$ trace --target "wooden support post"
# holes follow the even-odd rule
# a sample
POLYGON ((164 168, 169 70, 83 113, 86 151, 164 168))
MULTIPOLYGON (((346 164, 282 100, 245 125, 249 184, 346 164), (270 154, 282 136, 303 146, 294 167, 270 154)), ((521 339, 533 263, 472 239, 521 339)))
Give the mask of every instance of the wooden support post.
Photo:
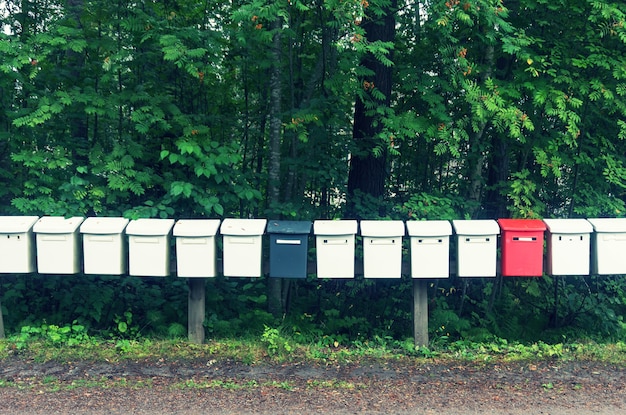
POLYGON ((423 279, 413 279, 413 311, 414 333, 414 342, 416 347, 427 347, 429 343, 428 326, 428 297, 427 293, 428 281, 423 279))
POLYGON ((204 324, 205 314, 206 278, 189 278, 188 281, 189 292, 188 299, 188 338, 191 343, 202 344, 205 338, 204 324))
POLYGON ((5 338, 5 334, 3 316, 1 302, 0 303, 0 339, 4 339, 5 338))

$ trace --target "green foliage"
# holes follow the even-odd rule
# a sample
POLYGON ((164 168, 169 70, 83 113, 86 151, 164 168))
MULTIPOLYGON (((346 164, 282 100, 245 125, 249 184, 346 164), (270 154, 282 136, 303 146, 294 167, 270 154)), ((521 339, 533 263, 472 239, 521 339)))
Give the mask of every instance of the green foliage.
MULTIPOLYGON (((55 2, 27 2, 39 13, 24 13, 22 2, 6 1, 0 36, 0 205, 4 214, 152 217, 257 217, 270 215, 294 219, 338 218, 345 214, 349 165, 357 154, 381 161, 384 194, 351 193, 351 212, 361 218, 414 219, 581 217, 623 217, 626 213, 626 53, 625 4, 602 0, 545 1, 399 2, 393 40, 378 40, 363 27, 384 18, 393 3, 388 0, 319 2, 248 0, 239 3, 197 2, 138 3, 93 1, 74 10, 55 2), (280 119, 279 198, 268 197, 269 119, 280 119), (372 127, 366 150, 352 143, 355 99, 363 100, 372 127), (370 82, 376 71, 362 62, 367 55, 391 74, 391 91, 370 82), (268 104, 280 89, 277 115, 268 104), (270 82, 271 69, 279 69, 278 81, 270 82)), ((565 336, 624 337, 622 277, 591 278, 470 281, 451 280, 434 283, 431 333, 440 341, 455 341, 465 337, 532 340, 565 336)), ((135 338, 146 333, 179 336, 184 332, 186 296, 182 281, 171 279, 156 281, 120 277, 22 277, 2 276, 2 299, 8 331, 26 327, 62 327, 67 320, 120 340, 119 349, 131 350, 135 338)), ((404 280, 392 283, 356 280, 343 282, 301 281, 292 288, 283 336, 302 336, 327 347, 370 338, 404 338, 410 331, 411 284, 404 280)), ((278 327, 265 308, 268 302, 265 281, 233 281, 219 278, 209 283, 206 328, 210 336, 263 335, 262 327, 278 327)))
POLYGON ((266 345, 268 354, 271 356, 275 356, 279 354, 289 354, 293 349, 288 339, 283 336, 278 329, 269 327, 270 326, 264 326, 264 330, 261 336, 262 342, 266 345))
POLYGON ((79 324, 75 321, 73 324, 60 326, 43 324, 40 326, 23 326, 18 334, 12 337, 8 340, 15 343, 17 349, 21 350, 27 347, 30 342, 39 340, 44 342, 47 346, 60 348, 61 347, 78 347, 83 346, 87 343, 94 341, 87 333, 85 326, 79 324))

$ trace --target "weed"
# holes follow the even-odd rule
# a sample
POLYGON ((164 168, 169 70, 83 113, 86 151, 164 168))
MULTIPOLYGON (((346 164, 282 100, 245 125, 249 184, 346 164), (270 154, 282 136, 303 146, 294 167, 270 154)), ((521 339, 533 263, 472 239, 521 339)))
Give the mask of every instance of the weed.
POLYGON ((293 349, 290 343, 281 333, 278 328, 272 328, 266 325, 264 327, 264 331, 261 337, 262 342, 266 345, 268 354, 271 356, 275 356, 284 353, 289 354, 293 349))

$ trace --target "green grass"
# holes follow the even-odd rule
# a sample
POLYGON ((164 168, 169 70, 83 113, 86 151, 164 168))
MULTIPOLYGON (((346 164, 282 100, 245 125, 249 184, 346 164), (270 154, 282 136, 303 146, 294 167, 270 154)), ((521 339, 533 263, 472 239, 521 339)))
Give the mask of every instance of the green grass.
MULTIPOLYGON (((119 339, 100 339, 96 337, 84 337, 78 342, 61 341, 39 335, 15 337, 0 340, 0 363, 19 360, 26 362, 100 362, 115 363, 127 361, 138 362, 202 362, 210 365, 222 362, 236 362, 249 365, 262 364, 282 364, 293 362, 321 365, 398 362, 414 365, 427 364, 455 364, 488 365, 507 362, 530 363, 549 361, 553 363, 573 361, 592 361, 626 367, 626 342, 600 343, 589 340, 554 344, 540 342, 525 344, 498 339, 485 342, 462 340, 446 343, 441 342, 430 348, 414 348, 410 340, 402 341, 378 338, 341 345, 337 342, 315 341, 303 344, 274 330, 263 336, 232 339, 212 339, 201 345, 192 344, 184 340, 145 338, 126 340, 121 345, 119 339)), ((81 388, 150 388, 154 386, 152 379, 128 379, 124 377, 109 378, 61 380, 51 374, 40 378, 0 379, 0 388, 24 389, 45 392, 66 391, 81 388)), ((171 389, 209 389, 250 390, 258 388, 272 388, 288 391, 298 390, 297 385, 289 381, 267 381, 262 383, 254 380, 230 379, 188 379, 167 385, 171 389)), ((310 389, 326 389, 345 390, 364 389, 366 385, 336 379, 332 380, 308 380, 305 388, 310 389)), ((541 385, 548 392, 555 386, 548 383, 541 385)))
POLYGON ((212 361, 229 360, 250 365, 259 363, 308 362, 319 364, 346 363, 373 360, 410 360, 415 363, 430 361, 460 361, 481 363, 548 360, 555 361, 582 360, 602 362, 626 366, 626 342, 600 343, 588 340, 553 344, 541 342, 526 344, 498 339, 480 342, 465 340, 450 342, 436 342, 430 347, 415 348, 411 340, 400 341, 376 337, 371 340, 357 341, 343 345, 336 342, 321 341, 299 342, 275 329, 269 329, 261 336, 231 339, 212 339, 201 345, 192 344, 182 339, 158 339, 154 338, 122 339, 105 339, 89 336, 82 332, 59 339, 56 328, 51 337, 48 332, 22 333, 0 341, 0 361, 11 358, 29 360, 37 362, 68 361, 120 362, 125 360, 140 361, 155 361, 161 359, 172 361, 212 361))

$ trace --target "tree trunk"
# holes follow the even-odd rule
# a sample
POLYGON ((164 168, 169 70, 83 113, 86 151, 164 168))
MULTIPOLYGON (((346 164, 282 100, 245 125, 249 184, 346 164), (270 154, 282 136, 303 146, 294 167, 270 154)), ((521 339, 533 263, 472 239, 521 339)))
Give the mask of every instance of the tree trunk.
MULTIPOLYGON (((479 212, 482 199, 485 180, 483 176, 483 170, 486 160, 487 148, 487 144, 484 138, 485 133, 488 123, 484 121, 471 139, 469 145, 467 160, 469 164, 468 174, 469 186, 467 197, 469 201, 476 202, 474 210, 471 213, 471 217, 475 218, 479 212)), ((491 77, 494 64, 494 49, 493 45, 488 45, 485 52, 485 60, 486 68, 481 80, 484 81, 491 77)))
MULTIPOLYGON (((348 181, 348 208, 349 214, 355 214, 354 209, 355 196, 360 192, 376 197, 380 197, 384 195, 387 172, 386 152, 384 145, 382 154, 375 156, 374 149, 381 143, 377 136, 382 131, 382 123, 375 110, 368 109, 367 104, 362 97, 357 97, 355 105, 353 133, 353 138, 355 145, 355 151, 351 154, 348 181)), ((376 106, 390 107, 392 84, 392 68, 383 64, 372 54, 368 53, 363 57, 361 62, 362 66, 372 71, 373 75, 364 79, 361 86, 364 90, 367 101, 371 101, 376 106), (372 94, 373 88, 385 95, 384 99, 376 99, 372 94)), ((395 21, 394 14, 397 2, 393 0, 383 10, 384 15, 380 18, 368 16, 362 26, 365 31, 368 42, 385 41, 393 41, 395 36, 395 21)))
MULTIPOLYGON (((270 70, 270 95, 269 146, 270 150, 268 168, 268 180, 267 201, 270 211, 275 210, 280 202, 281 137, 282 126, 281 111, 282 90, 281 85, 281 32, 282 22, 280 18, 277 18, 272 25, 275 32, 271 52, 274 63, 270 70)), ((282 291, 283 280, 279 278, 268 278, 268 311, 276 317, 280 317, 284 311, 282 291)))

